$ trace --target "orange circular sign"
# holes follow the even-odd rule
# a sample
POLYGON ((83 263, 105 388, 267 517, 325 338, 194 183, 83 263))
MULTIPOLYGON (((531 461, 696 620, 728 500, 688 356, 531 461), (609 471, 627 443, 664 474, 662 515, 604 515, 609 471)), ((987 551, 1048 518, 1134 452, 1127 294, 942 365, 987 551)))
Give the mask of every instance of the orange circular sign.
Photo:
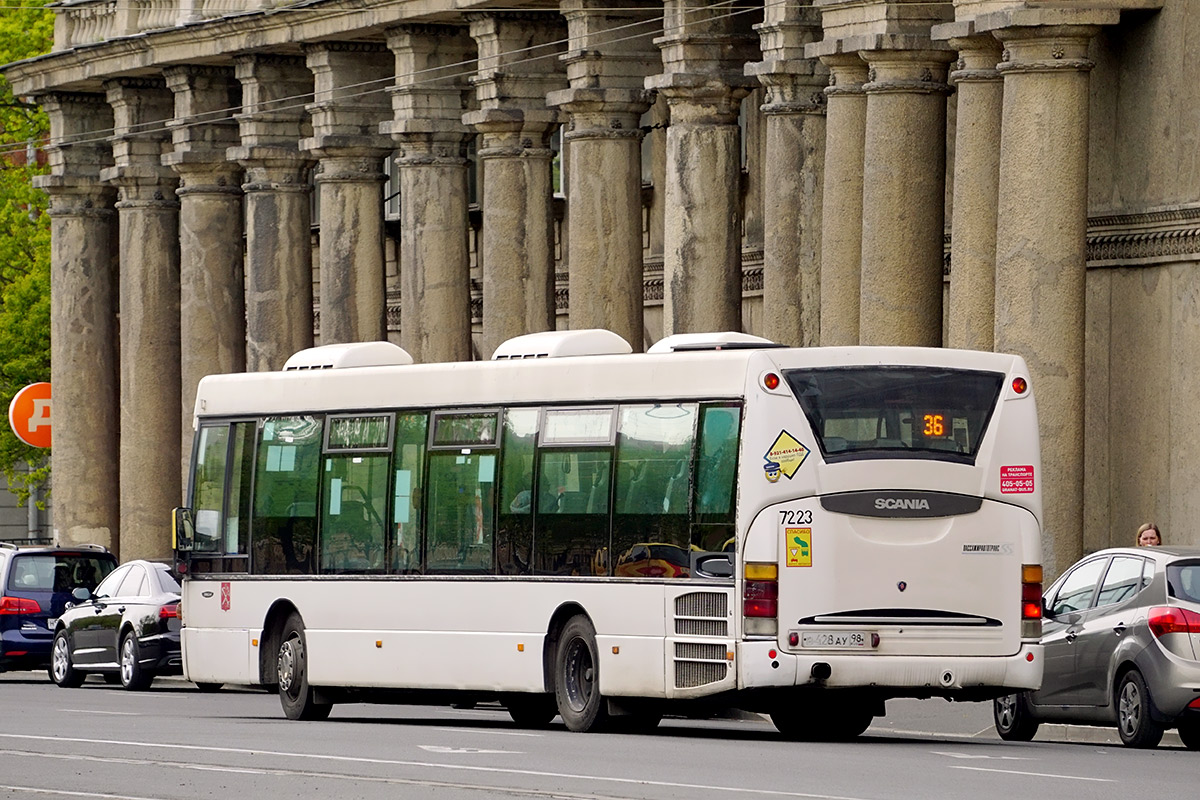
POLYGON ((9 408, 9 423, 16 436, 25 443, 33 447, 46 448, 51 447, 51 384, 47 382, 39 382, 24 387, 14 396, 9 408))

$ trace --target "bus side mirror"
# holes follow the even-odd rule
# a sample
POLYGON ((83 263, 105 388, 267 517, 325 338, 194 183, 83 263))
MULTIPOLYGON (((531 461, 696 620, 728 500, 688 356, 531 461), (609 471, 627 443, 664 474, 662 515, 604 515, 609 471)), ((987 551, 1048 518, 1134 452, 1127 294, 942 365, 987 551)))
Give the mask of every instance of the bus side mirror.
POLYGON ((194 549, 195 536, 193 515, 191 508, 179 507, 174 509, 172 513, 173 527, 173 549, 178 552, 190 552, 194 549))

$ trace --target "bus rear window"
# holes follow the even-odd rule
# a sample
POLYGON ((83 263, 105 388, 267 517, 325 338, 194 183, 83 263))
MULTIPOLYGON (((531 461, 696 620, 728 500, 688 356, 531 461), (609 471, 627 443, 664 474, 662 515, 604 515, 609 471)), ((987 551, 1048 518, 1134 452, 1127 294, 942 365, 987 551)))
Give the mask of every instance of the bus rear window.
POLYGON ((1000 394, 1004 377, 1001 373, 904 366, 862 366, 787 370, 784 374, 813 429, 826 462, 870 458, 930 458, 972 464, 1000 394))

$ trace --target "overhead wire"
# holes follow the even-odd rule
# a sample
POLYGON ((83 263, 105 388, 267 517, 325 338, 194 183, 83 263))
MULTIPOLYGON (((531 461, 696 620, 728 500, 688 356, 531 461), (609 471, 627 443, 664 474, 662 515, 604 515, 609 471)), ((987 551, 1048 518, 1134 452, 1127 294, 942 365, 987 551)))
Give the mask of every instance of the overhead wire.
MULTIPOLYGON (((389 89, 431 85, 440 82, 478 75, 478 66, 453 72, 446 71, 478 65, 480 61, 500 61, 505 69, 563 55, 563 45, 569 51, 571 42, 580 38, 568 36, 564 38, 469 59, 442 65, 336 87, 339 99, 349 99, 385 92, 389 89), (546 53, 510 60, 511 56, 529 53, 548 48, 556 48, 546 53), (346 93, 355 88, 363 91, 346 93)), ((313 102, 314 93, 304 93, 275 99, 248 107, 244 105, 224 108, 187 116, 151 121, 134 126, 122 135, 139 136, 232 120, 239 115, 302 109, 313 102)), ((683 9, 681 16, 706 12, 725 7, 731 9, 705 18, 704 22, 714 22, 763 10, 764 5, 737 6, 738 0, 723 0, 706 6, 683 9)), ((51 138, 45 146, 55 147, 108 142, 118 132, 115 127, 80 132, 68 137, 51 138)), ((670 35, 684 29, 689 22, 682 19, 678 25, 657 27, 653 30, 605 39, 591 47, 603 47, 659 34, 670 35)), ((617 33, 651 24, 666 23, 667 15, 661 13, 647 19, 634 21, 608 29, 604 33, 617 33)), ((26 150, 27 143, 15 143, 8 148, 0 147, 0 155, 26 150)), ((635 12, 648 9, 612 7, 610 11, 635 12)), ((560 13, 559 9, 519 9, 526 12, 533 10, 560 13)))

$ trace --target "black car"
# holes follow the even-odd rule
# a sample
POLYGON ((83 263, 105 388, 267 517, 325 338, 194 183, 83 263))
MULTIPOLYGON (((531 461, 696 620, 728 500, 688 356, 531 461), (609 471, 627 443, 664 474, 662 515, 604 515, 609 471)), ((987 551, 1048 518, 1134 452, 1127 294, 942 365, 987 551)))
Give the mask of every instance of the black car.
POLYGON ((138 560, 123 564, 110 574, 93 592, 81 589, 75 592, 76 604, 63 612, 56 625, 49 676, 60 687, 79 687, 88 673, 98 673, 130 690, 147 689, 156 675, 181 673, 179 602, 181 597, 181 587, 175 574, 166 564, 138 560))
POLYGON ((52 642, 57 621, 68 605, 76 600, 72 593, 76 589, 92 590, 117 567, 117 559, 104 548, 97 545, 58 546, 21 546, 0 542, 0 671, 42 669, 50 664, 52 642))

